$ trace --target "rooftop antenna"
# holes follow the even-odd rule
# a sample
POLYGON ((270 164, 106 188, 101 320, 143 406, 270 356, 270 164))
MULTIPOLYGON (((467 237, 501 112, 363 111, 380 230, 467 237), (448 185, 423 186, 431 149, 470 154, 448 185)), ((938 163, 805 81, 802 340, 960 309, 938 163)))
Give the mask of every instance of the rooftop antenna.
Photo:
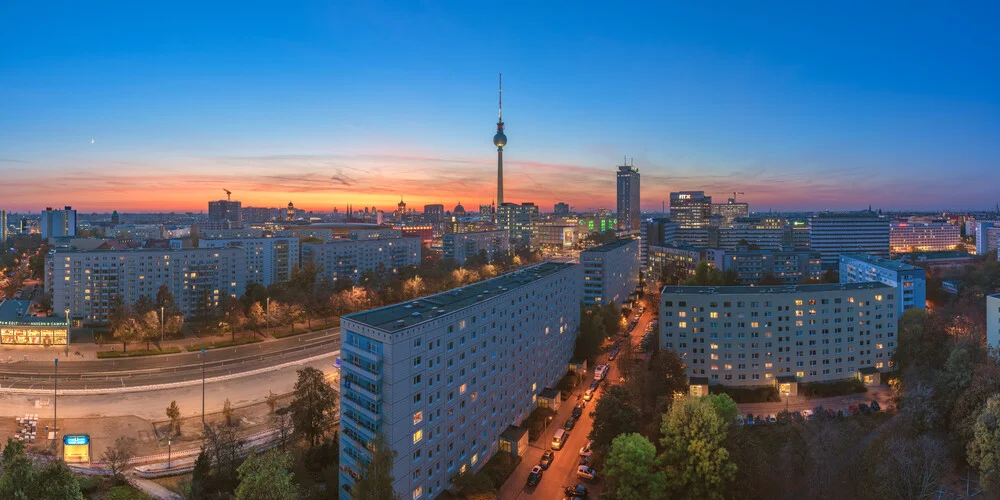
POLYGON ((225 188, 223 188, 227 195, 227 201, 231 201, 231 191, 225 188))
POLYGON ((502 117, 502 72, 500 72, 499 75, 499 110, 498 121, 502 123, 503 122, 502 117))

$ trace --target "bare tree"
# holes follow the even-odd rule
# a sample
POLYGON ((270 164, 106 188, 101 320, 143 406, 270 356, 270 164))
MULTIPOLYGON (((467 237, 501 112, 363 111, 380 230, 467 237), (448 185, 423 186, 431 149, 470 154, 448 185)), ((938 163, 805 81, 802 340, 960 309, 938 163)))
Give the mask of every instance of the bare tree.
POLYGON ((135 457, 138 445, 135 438, 122 436, 118 438, 112 446, 105 450, 101 457, 101 461, 111 472, 112 476, 115 481, 119 480, 126 469, 130 460, 135 457))
POLYGON ((898 437, 890 438, 886 446, 887 452, 879 463, 876 474, 884 486, 884 490, 888 497, 903 500, 914 500, 930 498, 932 493, 938 489, 939 485, 953 470, 947 446, 940 440, 926 434, 913 439, 898 437))
POLYGON ((294 433, 294 426, 289 408, 278 408, 270 417, 272 426, 276 429, 277 433, 276 437, 279 447, 284 451, 287 445, 291 440, 294 433))

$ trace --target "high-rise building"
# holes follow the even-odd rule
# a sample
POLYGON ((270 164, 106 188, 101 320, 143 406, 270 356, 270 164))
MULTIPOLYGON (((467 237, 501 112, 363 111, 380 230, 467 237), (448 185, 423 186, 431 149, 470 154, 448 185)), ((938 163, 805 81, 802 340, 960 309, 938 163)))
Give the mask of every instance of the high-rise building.
POLYGON ((445 234, 442 239, 443 259, 450 259, 461 265, 465 263, 468 258, 483 252, 488 260, 492 260, 494 256, 508 253, 510 249, 510 241, 509 234, 504 230, 497 230, 493 231, 482 231, 445 234))
POLYGON ((814 215, 809 219, 810 233, 810 249, 821 253, 824 266, 834 267, 838 265, 839 254, 856 253, 869 254, 885 258, 889 258, 889 220, 871 211, 846 213, 823 213, 814 215))
POLYGON ((46 208, 41 214, 41 235, 43 239, 63 237, 72 237, 76 236, 77 224, 77 212, 69 206, 65 206, 63 210, 54 210, 50 207, 46 208))
POLYGON ((570 212, 570 206, 566 203, 562 202, 558 202, 554 204, 554 215, 568 215, 570 212))
POLYGON ((7 212, 3 210, 0 210, 0 244, 5 243, 7 239, 8 228, 7 221, 7 212))
POLYGON ((291 279, 292 270, 299 265, 299 239, 294 237, 270 237, 268 238, 198 239, 198 248, 240 248, 244 251, 246 276, 244 281, 248 284, 254 283, 267 287, 273 284, 285 282, 291 279))
POLYGON ((973 234, 975 238, 976 250, 976 255, 985 255, 991 251, 998 249, 1000 237, 1000 221, 975 221, 973 224, 973 234))
POLYGON ((896 253, 952 250, 961 243, 961 227, 950 223, 939 222, 927 223, 895 221, 890 224, 890 252, 896 253))
POLYGON ((438 223, 443 222, 445 211, 443 204, 431 204, 429 205, 425 205, 423 210, 425 221, 432 223, 438 223))
POLYGON ((233 225, 238 225, 242 223, 243 218, 241 201, 220 200, 208 202, 208 213, 209 219, 214 221, 225 220, 229 221, 233 225))
POLYGON ((624 238, 580 252, 580 261, 584 269, 583 302, 586 306, 611 304, 622 305, 637 288, 640 274, 640 240, 624 238))
POLYGON ((839 274, 841 283, 854 283, 877 282, 891 286, 897 290, 895 303, 890 305, 890 310, 895 309, 898 316, 910 309, 926 309, 926 271, 922 268, 894 260, 863 254, 844 254, 839 256, 839 274))
POLYGON ((405 499, 433 499, 449 488, 454 476, 463 471, 475 472, 498 451, 518 456, 525 452, 522 441, 510 435, 524 436, 525 429, 517 428, 544 399, 542 392, 554 388, 566 370, 574 349, 580 313, 582 266, 572 264, 548 262, 439 294, 342 317, 341 323, 340 442, 340 496, 349 500, 365 461, 371 458, 367 445, 380 433, 399 458, 392 463, 393 491, 405 499))
POLYGON ((504 206, 503 179, 503 148, 507 142, 507 138, 505 134, 505 128, 502 116, 502 74, 500 75, 499 96, 499 112, 496 133, 493 139, 493 143, 497 147, 498 157, 498 165, 497 198, 496 202, 498 207, 504 206))
POLYGON ((711 215, 720 217, 721 221, 727 224, 731 223, 736 219, 749 217, 749 207, 748 203, 742 202, 736 202, 736 198, 728 198, 727 203, 723 204, 711 204, 711 215))
POLYGON ((640 202, 640 174, 634 166, 624 165, 618 167, 617 176, 617 227, 618 231, 636 232, 640 230, 641 211, 640 202))
POLYGON ((154 299, 161 285, 167 286, 184 316, 203 315, 216 309, 226 296, 238 297, 245 292, 245 256, 242 248, 188 248, 184 249, 146 249, 82 251, 57 249, 50 252, 45 261, 45 290, 53 297, 53 311, 69 309, 72 317, 85 323, 106 323, 118 298, 125 306, 132 306, 142 295, 154 299))
POLYGON ((1000 294, 995 294, 986 296, 987 309, 986 336, 986 341, 988 346, 994 348, 1000 348, 1000 294))
MULTIPOLYGON (((289 202, 286 208, 286 221, 290 221, 294 220, 296 214, 296 210, 291 200, 289 202)), ((348 213, 348 218, 350 215, 348 213)))
POLYGON ((508 231, 513 246, 532 248, 532 237, 536 227, 539 213, 538 208, 534 203, 526 202, 521 204, 505 203, 498 207, 497 218, 497 225, 499 229, 508 231))
POLYGON ((323 243, 307 243, 302 245, 302 261, 315 263, 319 272, 319 276, 333 282, 344 277, 355 282, 366 272, 381 269, 395 273, 405 268, 420 265, 421 239, 414 237, 402 237, 404 238, 365 240, 339 240, 323 243))
POLYGON ((712 211, 712 197, 704 195, 704 191, 683 191, 670 193, 670 220, 679 224, 680 229, 708 228, 712 211))
POLYGON ((673 351, 684 360, 691 385, 758 386, 792 385, 778 390, 794 394, 798 383, 823 382, 859 377, 866 383, 879 383, 879 373, 891 369, 891 357, 895 349, 898 312, 885 306, 895 303, 895 289, 882 283, 860 283, 781 286, 736 287, 668 286, 663 289, 660 308, 660 346, 673 351), (770 317, 775 310, 784 311, 784 316, 770 317), (729 318, 739 318, 734 329, 729 318))

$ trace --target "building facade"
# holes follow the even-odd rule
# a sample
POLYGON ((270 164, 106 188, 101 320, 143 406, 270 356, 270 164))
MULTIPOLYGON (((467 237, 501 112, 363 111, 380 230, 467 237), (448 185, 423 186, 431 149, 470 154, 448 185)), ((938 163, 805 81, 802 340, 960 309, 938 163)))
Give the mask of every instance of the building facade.
POLYGON ((45 259, 45 291, 52 295, 54 312, 69 309, 71 318, 86 323, 107 323, 117 298, 125 305, 132 306, 142 295, 154 299, 161 285, 167 286, 181 312, 186 316, 206 314, 216 308, 226 296, 238 297, 246 291, 244 250, 236 248, 190 249, 143 249, 82 251, 55 249, 45 259))
POLYGON ((580 261, 584 269, 583 302, 585 306, 612 304, 622 305, 637 288, 640 274, 640 241, 636 239, 621 239, 580 252, 580 261))
POLYGON ((340 421, 341 498, 351 499, 350 490, 370 456, 366 446, 380 432, 396 454, 392 472, 394 492, 409 500, 433 499, 449 487, 454 475, 481 467, 496 451, 515 452, 500 436, 512 425, 519 425, 536 406, 541 391, 555 385, 565 372, 574 348, 578 327, 582 274, 580 265, 549 262, 440 294, 342 317, 341 327, 343 342, 341 350, 340 421))
POLYGON ((961 242, 961 227, 953 224, 940 222, 928 223, 906 222, 891 222, 890 227, 890 252, 895 253, 941 251, 954 250, 961 242))
POLYGON ((554 204, 554 215, 566 215, 570 214, 570 206, 566 203, 562 202, 558 202, 554 204))
POLYGON ((269 238, 209 239, 198 239, 198 248, 223 248, 232 247, 242 249, 245 256, 246 284, 254 283, 267 287, 273 284, 289 281, 293 270, 299 265, 299 239, 292 237, 275 237, 269 238))
POLYGON ((55 210, 50 207, 45 209, 40 215, 41 236, 43 239, 65 237, 72 237, 76 236, 77 230, 77 212, 69 206, 65 206, 63 210, 55 210))
POLYGON ((712 211, 712 197, 705 195, 704 191, 683 191, 670 193, 670 220, 679 224, 679 229, 701 229, 709 227, 712 211))
POLYGON ((880 283, 828 284, 764 287, 665 287, 661 296, 660 319, 660 345, 677 353, 684 361, 689 379, 704 378, 711 385, 742 386, 777 385, 779 377, 801 383, 826 382, 857 377, 873 370, 879 372, 891 369, 891 356, 895 349, 898 312, 895 308, 895 289, 880 283))
POLYGON ((539 215, 538 207, 533 203, 527 202, 522 204, 506 203, 499 205, 497 212, 497 228, 508 232, 513 247, 523 247, 532 248, 532 237, 537 227, 539 215))
POLYGON ((242 205, 240 201, 218 200, 208 202, 208 215, 210 220, 226 220, 236 227, 242 224, 243 218, 242 205))
POLYGON ((711 208, 711 216, 715 216, 720 218, 722 222, 728 224, 739 218, 745 218, 749 217, 749 207, 748 203, 742 202, 736 202, 735 198, 728 198, 727 203, 723 204, 712 203, 711 208))
POLYGON ((538 225, 533 236, 534 245, 537 247, 562 248, 572 248, 579 240, 578 227, 567 225, 538 225))
POLYGON ((57 315, 44 317, 35 317, 30 314, 31 301, 25 301, 9 299, 0 301, 0 344, 7 345, 34 345, 38 346, 63 345, 67 343, 68 322, 66 317, 57 315))
POLYGON ((394 273, 406 267, 420 265, 421 239, 413 237, 381 240, 340 240, 323 243, 302 243, 302 262, 312 261, 319 270, 319 276, 333 282, 339 279, 349 279, 355 282, 367 271, 374 271, 381 268, 394 273))
POLYGON ((638 232, 640 228, 641 213, 640 198, 640 175, 637 168, 626 165, 618 166, 617 177, 617 230, 628 232, 638 232))
POLYGON ((349 233, 349 238, 356 241, 363 240, 394 239, 403 237, 403 233, 402 229, 396 228, 380 228, 376 229, 361 229, 351 230, 349 233))
POLYGON ((812 216, 809 221, 810 229, 810 249, 821 253, 824 266, 834 267, 838 266, 838 255, 843 254, 869 254, 885 258, 889 258, 889 220, 872 211, 849 213, 825 213, 812 216))
POLYGON ((994 348, 1000 348, 1000 294, 995 294, 986 296, 987 307, 986 338, 988 346, 994 348))
POLYGON ((445 215, 445 209, 443 204, 431 204, 424 206, 423 213, 425 221, 431 223, 440 223, 444 221, 445 215))
POLYGON ((821 256, 818 252, 800 251, 741 250, 743 251, 722 251, 723 270, 735 272, 737 279, 741 285, 758 285, 766 276, 776 280, 786 285, 795 285, 807 280, 820 280, 824 272, 821 260, 821 256))
POLYGON ((482 251, 486 253, 487 260, 492 260, 494 256, 509 253, 510 249, 510 239, 506 230, 497 230, 493 231, 483 231, 447 234, 442 237, 443 253, 443 258, 453 260, 462 266, 468 258, 478 254, 482 251))
POLYGON ((898 261, 862 254, 846 254, 839 257, 839 274, 841 283, 853 283, 876 282, 883 283, 896 289, 896 310, 901 314, 910 309, 926 309, 926 271, 922 268, 898 261))

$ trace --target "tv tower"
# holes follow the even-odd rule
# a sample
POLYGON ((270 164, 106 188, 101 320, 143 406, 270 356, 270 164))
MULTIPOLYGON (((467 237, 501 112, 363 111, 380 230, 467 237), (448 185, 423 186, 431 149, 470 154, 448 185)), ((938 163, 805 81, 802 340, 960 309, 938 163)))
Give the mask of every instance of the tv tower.
POLYGON ((499 80, 499 115, 497 125, 497 131, 493 139, 494 146, 497 146, 498 156, 498 169, 497 192, 497 207, 501 206, 504 202, 503 191, 503 147, 507 144, 507 139, 504 133, 504 123, 502 117, 502 73, 500 73, 499 80))

